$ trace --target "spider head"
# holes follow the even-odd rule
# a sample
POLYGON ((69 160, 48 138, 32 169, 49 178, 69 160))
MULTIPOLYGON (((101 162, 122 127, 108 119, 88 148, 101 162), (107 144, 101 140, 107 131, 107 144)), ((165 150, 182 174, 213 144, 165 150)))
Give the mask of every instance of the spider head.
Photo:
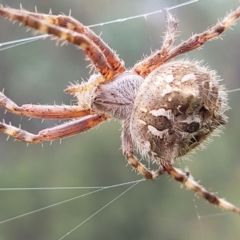
POLYGON ((131 114, 136 94, 140 86, 144 79, 140 76, 131 72, 125 72, 115 76, 112 80, 106 83, 98 85, 95 90, 92 96, 91 103, 91 109, 96 112, 100 113, 104 113, 114 118, 122 120, 128 118, 131 114))

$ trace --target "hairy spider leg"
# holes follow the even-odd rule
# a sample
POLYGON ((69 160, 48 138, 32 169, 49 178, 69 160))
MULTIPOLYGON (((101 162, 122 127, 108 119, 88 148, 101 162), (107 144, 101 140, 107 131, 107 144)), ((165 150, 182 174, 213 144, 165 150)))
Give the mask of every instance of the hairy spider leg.
POLYGON ((132 138, 130 132, 129 126, 127 122, 128 121, 123 121, 122 124, 122 137, 121 135, 122 141, 122 150, 123 154, 126 158, 128 163, 129 164, 140 174, 147 179, 156 179, 157 177, 165 172, 165 170, 161 165, 160 167, 157 171, 153 171, 149 169, 148 169, 138 160, 136 156, 133 155, 134 149, 132 138))
POLYGON ((182 170, 175 168, 170 164, 164 164, 163 168, 167 171, 170 176, 177 181, 183 184, 189 189, 193 190, 196 194, 202 197, 208 201, 209 203, 214 204, 223 209, 226 210, 234 212, 240 215, 240 209, 227 201, 223 199, 219 198, 214 194, 208 191, 202 186, 197 182, 194 179, 190 174, 191 173, 184 173, 182 170))
POLYGON ((26 26, 33 28, 42 33, 50 34, 55 36, 61 40, 70 42, 75 45, 82 49, 86 56, 90 59, 92 63, 97 69, 103 77, 99 79, 98 84, 111 80, 114 75, 115 75, 115 71, 110 67, 105 57, 101 51, 100 51, 99 47, 84 35, 68 29, 51 24, 47 23, 40 19, 35 18, 29 15, 29 13, 25 11, 17 11, 14 9, 9 8, 5 8, 1 6, 0 9, 0 14, 7 19, 14 21, 18 21, 22 23, 26 26))
MULTIPOLYGON (((177 56, 184 53, 191 51, 200 47, 208 41, 213 39, 217 39, 224 31, 231 27, 240 16, 240 5, 236 10, 226 15, 223 20, 219 21, 212 27, 208 29, 201 33, 194 35, 185 41, 184 41, 175 47, 167 49, 166 53, 162 54, 162 49, 157 51, 142 61, 138 63, 133 67, 133 71, 142 76, 145 77, 151 72, 158 67, 164 63, 177 56)), ((175 18, 172 18, 167 17, 167 21, 171 21, 175 18)), ((167 30, 170 36, 170 31, 169 26, 167 30)), ((164 38, 163 44, 166 42, 164 38)), ((171 36, 174 37, 174 35, 171 36)))
POLYGON ((174 42, 177 29, 178 21, 168 10, 164 9, 163 11, 164 13, 166 25, 166 32, 163 38, 162 47, 154 53, 145 59, 141 61, 136 64, 135 65, 132 70, 141 76, 145 78, 149 74, 156 68, 163 64, 165 62, 164 60, 168 54, 174 42))
POLYGON ((109 65, 116 73, 120 73, 125 71, 126 70, 124 64, 124 63, 112 49, 98 36, 89 28, 70 16, 61 15, 57 15, 38 13, 30 12, 24 9, 13 9, 11 10, 19 14, 23 12, 24 11, 27 15, 35 18, 40 20, 45 23, 58 26, 84 35, 95 44, 96 44, 104 55, 109 65))
MULTIPOLYGON (((55 36, 62 40, 70 42, 76 45, 82 49, 86 55, 92 62, 94 66, 98 69, 102 76, 101 76, 92 84, 88 84, 84 90, 90 90, 94 87, 111 79, 115 74, 114 70, 112 70, 107 61, 104 55, 101 51, 98 46, 85 36, 84 35, 65 28, 50 24, 47 23, 41 20, 28 15, 30 14, 25 11, 20 11, 9 8, 3 8, 1 5, 0 10, 0 15, 4 16, 4 17, 13 21, 19 21, 26 26, 31 27, 43 33, 47 33, 55 36)), ((21 114, 20 111, 24 112, 29 114, 29 107, 31 111, 30 105, 20 108, 17 112, 21 114)), ((36 115, 47 110, 44 106, 42 109, 33 105, 32 106, 32 111, 35 106, 36 111, 36 115)), ((99 117, 96 117, 102 120, 97 121, 98 124, 108 117, 97 116, 99 117)), ((80 112, 80 117, 92 112, 84 111, 80 112)), ((53 112, 46 116, 47 118, 51 118, 52 113, 54 116, 54 107, 50 110, 53 112)), ((46 139, 41 136, 37 136, 38 141, 45 141, 46 139)), ((60 107, 59 111, 63 111, 65 109, 60 107)), ((68 110, 69 115, 72 110, 68 110)), ((77 116, 73 113, 74 117, 77 116)), ((66 116, 68 114, 62 114, 66 116)))
POLYGON ((84 110, 79 107, 81 106, 76 105, 72 106, 68 105, 43 105, 25 104, 21 106, 19 106, 14 102, 10 99, 5 96, 1 91, 0 93, 0 107, 2 107, 5 109, 10 112, 18 115, 22 115, 30 117, 48 119, 60 119, 77 118, 92 114, 94 113, 90 110, 84 110))
POLYGON ((178 21, 168 10, 164 9, 163 11, 166 21, 166 32, 164 38, 163 36, 163 41, 161 50, 160 51, 162 56, 166 56, 171 48, 174 42, 177 28, 178 22, 178 21))
POLYGON ((21 129, 5 123, 0 122, 0 131, 6 134, 15 138, 15 139, 29 143, 37 143, 45 141, 52 141, 63 138, 71 136, 88 130, 94 127, 100 123, 105 121, 106 117, 102 115, 98 115, 94 114, 96 115, 91 115, 78 119, 64 123, 60 125, 42 130, 37 134, 33 134, 29 132, 25 131, 21 129))

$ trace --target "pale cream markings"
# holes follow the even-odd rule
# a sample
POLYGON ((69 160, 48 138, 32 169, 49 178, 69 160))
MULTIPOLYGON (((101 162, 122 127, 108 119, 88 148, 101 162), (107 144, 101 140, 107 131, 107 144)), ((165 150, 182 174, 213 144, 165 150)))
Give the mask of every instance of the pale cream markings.
POLYGON ((160 137, 162 140, 164 134, 165 135, 166 135, 168 131, 168 129, 166 129, 162 131, 157 130, 154 126, 150 125, 148 125, 148 129, 150 132, 151 133, 155 136, 160 137))
POLYGON ((155 77, 157 78, 157 81, 155 81, 155 85, 157 86, 162 84, 163 80, 163 78, 164 77, 160 76, 155 77))
POLYGON ((155 77, 157 78, 157 81, 155 83, 156 86, 161 85, 163 82, 164 80, 167 84, 173 82, 174 80, 174 78, 172 74, 167 74, 169 75, 163 74, 160 76, 155 77))
POLYGON ((168 94, 172 92, 172 86, 171 88, 170 84, 166 84, 165 88, 162 93, 161 96, 163 97, 168 94))
POLYGON ((196 81, 196 77, 195 74, 189 73, 191 74, 184 75, 181 80, 181 83, 189 81, 196 81))
POLYGON ((151 110, 150 113, 154 116, 158 117, 159 116, 164 116, 171 120, 172 112, 172 110, 171 109, 167 110, 163 108, 160 108, 156 110, 151 110))
POLYGON ((165 82, 170 83, 174 81, 174 79, 173 75, 166 75, 166 77, 164 77, 165 82))

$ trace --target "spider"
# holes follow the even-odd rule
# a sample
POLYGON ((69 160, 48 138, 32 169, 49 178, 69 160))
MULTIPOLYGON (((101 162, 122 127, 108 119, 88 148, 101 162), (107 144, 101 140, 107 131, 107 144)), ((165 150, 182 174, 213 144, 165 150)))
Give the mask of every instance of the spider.
POLYGON ((240 214, 240 209, 227 201, 219 198, 196 182, 190 174, 174 167, 174 162, 179 158, 196 149, 201 148, 208 138, 216 133, 228 122, 225 112, 228 108, 226 91, 215 71, 203 66, 199 62, 187 60, 172 60, 174 57, 201 47, 207 41, 218 38, 220 34, 234 24, 240 16, 240 6, 212 27, 201 33, 193 36, 176 46, 173 45, 178 21, 169 11, 164 10, 167 28, 161 48, 143 60, 135 64, 130 70, 126 69, 124 63, 112 49, 98 36, 90 29, 70 16, 46 14, 0 6, 0 15, 12 21, 19 21, 26 26, 45 34, 53 35, 56 39, 72 43, 82 49, 96 71, 87 81, 80 84, 72 84, 64 92, 74 95, 78 100, 78 105, 41 105, 27 104, 19 106, 1 92, 0 95, 0 106, 12 113, 30 117, 50 119, 73 119, 57 126, 42 130, 37 134, 33 134, 0 121, 0 131, 18 140, 30 143, 36 143, 64 138, 85 131, 94 127, 110 118, 118 119, 122 125, 122 151, 129 164, 147 179, 155 179, 166 172, 174 179, 204 198, 209 202, 227 210, 240 214), (159 166, 157 170, 151 170, 145 167, 134 155, 134 149, 138 150, 142 156, 148 158, 159 166))

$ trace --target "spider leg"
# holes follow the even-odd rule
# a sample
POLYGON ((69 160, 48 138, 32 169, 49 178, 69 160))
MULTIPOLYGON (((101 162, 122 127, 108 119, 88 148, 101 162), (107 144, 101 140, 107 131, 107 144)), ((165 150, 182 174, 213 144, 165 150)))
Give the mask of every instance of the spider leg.
POLYGON ((221 208, 225 210, 227 210, 240 214, 240 209, 227 201, 218 197, 212 193, 206 190, 206 189, 193 179, 193 178, 189 173, 185 173, 181 170, 173 167, 173 166, 169 164, 165 164, 163 167, 173 179, 183 184, 188 188, 194 191, 200 196, 204 198, 210 203, 214 204, 221 208))
POLYGON ((124 64, 124 63, 112 49, 98 36, 89 28, 70 16, 60 15, 54 15, 38 13, 31 12, 24 10, 17 10, 17 9, 13 11, 20 13, 23 11, 27 13, 29 17, 30 16, 40 20, 45 23, 58 26, 64 28, 68 29, 73 31, 84 35, 90 40, 96 44, 104 55, 110 67, 115 71, 119 73, 123 72, 126 70, 124 64))
POLYGON ((174 42, 176 32, 177 28, 178 22, 174 17, 167 9, 163 10, 165 16, 167 28, 166 26, 166 32, 163 41, 161 49, 157 51, 142 61, 138 63, 133 67, 133 71, 135 72, 144 78, 156 68, 163 64, 165 62, 164 60, 168 54, 174 42))
POLYGON ((55 36, 61 40, 70 42, 75 45, 82 49, 87 57, 91 60, 93 64, 101 74, 104 77, 99 79, 99 84, 109 80, 116 74, 114 70, 110 67, 104 55, 96 44, 94 43, 84 35, 76 32, 75 31, 47 23, 42 20, 29 15, 28 11, 21 11, 9 8, 5 8, 0 5, 0 14, 7 19, 14 21, 18 21, 22 23, 26 26, 33 28, 42 33, 50 34, 55 36))
POLYGON ((174 42, 176 32, 178 23, 178 21, 168 10, 164 9, 163 12, 164 13, 167 25, 167 30, 163 39, 162 47, 160 51, 162 56, 166 56, 171 48, 174 42))
POLYGON ((185 41, 176 46, 176 47, 167 49, 167 51, 162 54, 162 49, 156 52, 147 58, 135 65, 133 69, 136 73, 144 77, 145 77, 156 68, 164 63, 177 56, 184 53, 191 51, 200 47, 208 41, 218 38, 220 34, 221 34, 226 30, 231 27, 240 16, 240 6, 236 10, 226 15, 222 21, 218 21, 214 26, 201 33, 194 35, 185 41))
POLYGON ((101 115, 90 115, 85 117, 68 122, 62 124, 54 127, 45 129, 41 131, 37 134, 33 134, 16 127, 7 124, 3 122, 0 122, 0 131, 6 134, 15 138, 15 139, 29 143, 37 143, 45 141, 51 141, 71 136, 76 134, 82 132, 86 131, 96 126, 100 123, 106 120, 106 117, 101 115))
POLYGON ((79 107, 80 106, 60 105, 43 105, 25 104, 21 106, 19 106, 14 102, 10 99, 5 96, 1 91, 0 94, 0 107, 4 108, 8 111, 15 114, 20 115, 37 118, 52 119, 59 119, 76 118, 81 117, 92 114, 92 110, 84 110, 79 107))
POLYGON ((133 148, 133 143, 130 134, 129 125, 128 127, 127 121, 124 121, 122 124, 123 131, 122 132, 122 149, 123 153, 127 160, 130 165, 135 169, 142 175, 147 179, 154 179, 163 174, 166 170, 161 166, 160 167, 157 171, 153 171, 146 168, 133 154, 134 149, 133 148))
POLYGON ((174 57, 187 52, 191 51, 200 47, 208 41, 218 38, 220 34, 221 34, 233 25, 234 25, 235 21, 240 17, 240 7, 239 7, 234 11, 233 11, 225 16, 223 20, 219 21, 212 27, 201 33, 197 34, 194 35, 187 40, 170 50, 169 54, 166 59, 166 61, 167 61, 174 57))

